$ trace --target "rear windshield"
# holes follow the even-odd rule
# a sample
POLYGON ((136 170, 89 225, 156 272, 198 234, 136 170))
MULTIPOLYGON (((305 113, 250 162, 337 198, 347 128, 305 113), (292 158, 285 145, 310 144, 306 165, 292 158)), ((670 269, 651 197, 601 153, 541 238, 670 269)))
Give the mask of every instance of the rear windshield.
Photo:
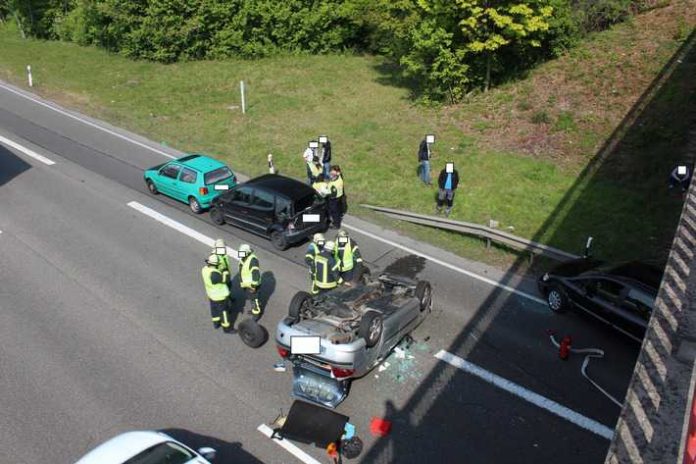
POLYGON ((232 177, 233 173, 229 168, 225 166, 206 173, 204 177, 204 181, 206 185, 213 184, 227 179, 232 177))
POLYGON ((299 213, 308 208, 312 206, 318 198, 314 193, 313 193, 297 200, 295 204, 295 213, 299 213))

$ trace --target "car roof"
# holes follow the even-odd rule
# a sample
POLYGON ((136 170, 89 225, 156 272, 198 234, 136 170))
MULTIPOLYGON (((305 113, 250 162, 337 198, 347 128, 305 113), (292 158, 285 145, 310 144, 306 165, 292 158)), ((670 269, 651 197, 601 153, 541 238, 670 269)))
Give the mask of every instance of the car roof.
POLYGON ((291 200, 295 200, 303 198, 309 195, 313 195, 316 191, 309 186, 297 180, 288 177, 272 174, 268 174, 249 180, 245 185, 257 187, 275 192, 291 200))
POLYGON ((225 164, 217 160, 201 154, 190 154, 175 160, 179 163, 205 173, 226 166, 225 164))
POLYGON ((133 431, 124 433, 113 438, 100 445, 79 460, 74 464, 121 464, 141 452, 165 441, 173 441, 170 437, 163 433, 151 431, 133 431))
POLYGON ((658 267, 644 262, 633 261, 618 264, 602 269, 609 274, 620 278, 624 280, 629 280, 637 282, 656 290, 658 289, 661 281, 663 272, 658 267))

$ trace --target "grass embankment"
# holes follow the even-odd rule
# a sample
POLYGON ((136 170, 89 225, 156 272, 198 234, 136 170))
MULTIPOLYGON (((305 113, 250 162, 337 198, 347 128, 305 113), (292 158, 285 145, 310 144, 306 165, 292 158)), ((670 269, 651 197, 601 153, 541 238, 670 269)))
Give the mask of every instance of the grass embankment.
POLYGON ((514 233, 578 252, 587 233, 596 237, 597 254, 615 260, 649 255, 663 260, 672 234, 663 232, 674 225, 680 209, 679 199, 665 195, 665 181, 693 114, 694 93, 693 70, 674 74, 681 80, 668 82, 669 92, 662 92, 640 123, 665 144, 641 139, 643 130, 629 131, 613 157, 627 157, 627 163, 604 163, 589 176, 581 172, 696 24, 695 2, 675 0, 673 5, 638 16, 631 21, 595 36, 563 57, 540 66, 525 79, 470 98, 465 104, 443 108, 424 108, 411 104, 408 90, 392 84, 379 58, 346 56, 282 57, 253 61, 190 62, 167 65, 131 61, 99 50, 66 43, 22 40, 11 24, 0 26, 0 78, 25 86, 25 65, 32 64, 37 94, 186 151, 204 151, 226 160, 232 168, 254 176, 266 172, 266 155, 273 152, 277 167, 290 176, 305 177, 301 154, 307 142, 321 133, 331 136, 335 159, 344 169, 351 211, 468 257, 498 264, 510 264, 516 257, 496 248, 486 250, 478 240, 385 219, 356 207, 361 202, 433 214, 435 189, 422 186, 416 176, 416 148, 426 131, 438 134, 433 167, 435 177, 446 161, 454 161, 462 179, 452 218, 482 223, 495 218, 503 228, 514 227, 514 233), (240 114, 239 81, 244 80, 248 90, 246 115, 240 114), (661 110, 672 114, 670 124, 663 124, 661 110))

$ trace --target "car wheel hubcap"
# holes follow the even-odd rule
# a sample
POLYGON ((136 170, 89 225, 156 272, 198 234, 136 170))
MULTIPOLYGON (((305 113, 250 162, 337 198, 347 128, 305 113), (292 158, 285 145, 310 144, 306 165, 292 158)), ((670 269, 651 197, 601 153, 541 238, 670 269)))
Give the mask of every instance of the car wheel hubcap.
POLYGON ((554 290, 549 293, 548 300, 550 307, 554 310, 556 310, 560 309, 561 303, 561 297, 559 293, 554 290))

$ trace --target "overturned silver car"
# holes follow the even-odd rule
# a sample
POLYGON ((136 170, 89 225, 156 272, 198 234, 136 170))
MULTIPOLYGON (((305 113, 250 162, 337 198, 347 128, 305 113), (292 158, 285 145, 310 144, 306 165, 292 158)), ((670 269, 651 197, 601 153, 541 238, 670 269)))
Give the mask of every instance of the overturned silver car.
POLYGON ((354 287, 340 288, 318 296, 313 296, 305 292, 298 292, 292 299, 289 306, 289 315, 277 324, 276 341, 279 354, 293 364, 293 392, 294 396, 333 408, 345 399, 351 379, 363 376, 383 360, 400 341, 422 322, 430 312, 432 304, 432 292, 430 283, 396 275, 382 274, 375 280, 368 279, 366 284, 354 287))

